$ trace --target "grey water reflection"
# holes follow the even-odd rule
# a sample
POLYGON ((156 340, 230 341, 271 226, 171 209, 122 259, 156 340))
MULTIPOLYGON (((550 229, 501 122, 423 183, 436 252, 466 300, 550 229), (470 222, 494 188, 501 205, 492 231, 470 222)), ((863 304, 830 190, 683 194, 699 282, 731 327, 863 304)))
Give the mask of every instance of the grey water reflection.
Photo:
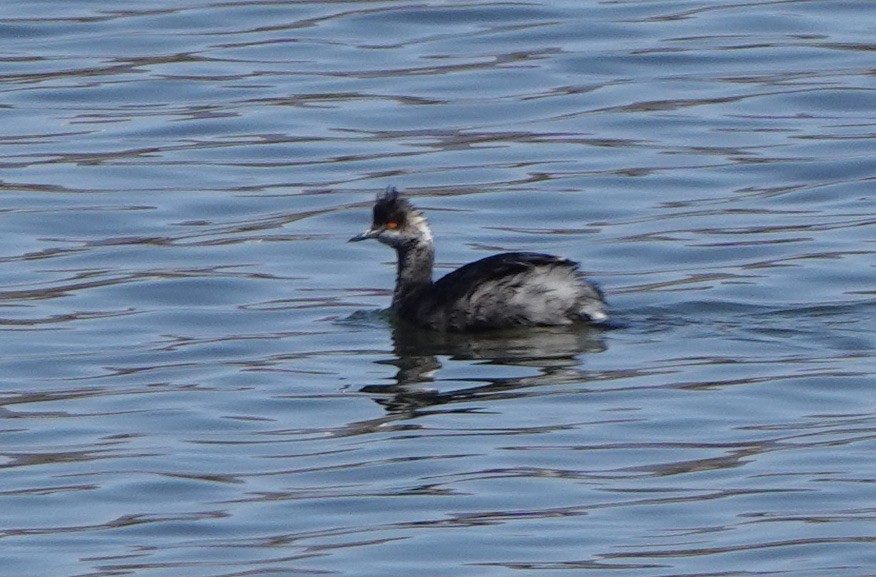
POLYGON ((580 325, 569 327, 541 327, 533 329, 497 331, 471 334, 443 333, 425 330, 397 321, 392 330, 394 359, 381 362, 397 367, 394 385, 366 385, 360 391, 381 396, 374 399, 391 413, 409 418, 426 408, 447 405, 441 410, 451 410, 454 402, 468 402, 483 399, 505 399, 526 396, 531 389, 544 385, 559 385, 586 380, 586 375, 579 369, 580 361, 578 355, 603 351, 606 345, 602 337, 603 329, 580 325), (489 366, 529 367, 537 370, 536 376, 494 378, 482 377, 485 383, 453 389, 452 383, 442 379, 442 385, 451 387, 448 391, 431 387, 442 367, 439 357, 446 357, 448 361, 463 360, 481 361, 485 367, 484 374, 489 375, 489 366))

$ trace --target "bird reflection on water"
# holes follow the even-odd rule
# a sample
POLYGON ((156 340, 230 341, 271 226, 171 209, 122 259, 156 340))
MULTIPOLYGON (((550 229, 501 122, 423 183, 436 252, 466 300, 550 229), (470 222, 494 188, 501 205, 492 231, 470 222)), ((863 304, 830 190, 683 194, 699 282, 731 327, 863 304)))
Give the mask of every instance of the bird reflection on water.
MULTIPOLYGON (((472 334, 444 333, 421 329, 399 321, 393 328, 394 358, 379 362, 396 366, 397 370, 394 384, 364 386, 359 391, 369 394, 391 414, 413 416, 429 407, 488 398, 492 400, 517 397, 528 394, 522 391, 533 387, 587 381, 587 374, 580 367, 578 355, 604 351, 606 347, 601 329, 583 325, 564 327, 539 327, 472 334), (483 384, 448 390, 440 390, 434 386, 435 375, 443 368, 439 356, 454 361, 482 360, 484 365, 530 367, 539 370, 537 375, 517 377, 489 377, 489 370, 483 370, 484 377, 466 378, 465 383, 482 380, 483 384)), ((455 409, 461 412, 469 412, 475 409, 455 409)))

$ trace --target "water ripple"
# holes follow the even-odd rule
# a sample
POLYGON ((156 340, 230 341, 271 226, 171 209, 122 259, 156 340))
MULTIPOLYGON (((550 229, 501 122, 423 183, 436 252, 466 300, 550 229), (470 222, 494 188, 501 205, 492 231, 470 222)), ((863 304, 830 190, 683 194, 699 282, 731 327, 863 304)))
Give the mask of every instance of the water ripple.
POLYGON ((3 243, 0 253, 0 436, 0 536, 6 573, 23 575, 532 574, 618 571, 643 576, 732 573, 870 575, 876 562, 873 552, 873 308, 873 140, 872 11, 866 3, 781 0, 722 4, 704 2, 524 3, 465 0, 439 3, 238 1, 196 4, 157 0, 134 8, 92 3, 8 3, 0 9, 0 103, 5 121, 0 143, 3 243), (568 327, 468 336, 430 334, 397 324, 389 313, 395 261, 384 246, 349 246, 344 241, 367 225, 374 192, 392 184, 405 189, 428 215, 438 241, 437 274, 495 251, 550 251, 574 258, 608 293, 614 322, 606 328, 568 327))

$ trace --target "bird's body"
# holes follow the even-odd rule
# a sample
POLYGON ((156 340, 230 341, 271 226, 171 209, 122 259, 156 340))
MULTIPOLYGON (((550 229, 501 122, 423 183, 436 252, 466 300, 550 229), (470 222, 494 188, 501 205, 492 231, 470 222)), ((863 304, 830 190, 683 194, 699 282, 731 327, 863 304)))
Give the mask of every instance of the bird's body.
POLYGON ((402 199, 393 187, 377 197, 372 228, 350 240, 355 241, 374 238, 396 249, 398 257, 397 279, 391 308, 398 317, 419 326, 435 330, 463 332, 529 326, 567 325, 579 320, 598 322, 608 320, 606 306, 601 291, 583 277, 576 262, 557 256, 527 252, 513 252, 494 255, 465 265, 433 282, 434 245, 432 235, 424 216, 406 200, 402 199))

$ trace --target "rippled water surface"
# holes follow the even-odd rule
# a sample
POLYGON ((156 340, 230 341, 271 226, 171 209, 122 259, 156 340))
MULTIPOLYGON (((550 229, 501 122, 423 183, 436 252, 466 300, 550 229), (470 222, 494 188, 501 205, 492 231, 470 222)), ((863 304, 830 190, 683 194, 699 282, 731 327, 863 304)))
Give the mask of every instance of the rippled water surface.
POLYGON ((9 0, 0 5, 0 436, 0 565, 8 575, 564 575, 821 574, 859 576, 876 574, 876 410, 874 388, 876 121, 876 9, 871 2, 832 0, 719 3, 700 1, 351 1, 323 2, 153 0, 145 2, 9 0), (541 250, 574 257, 607 292, 616 322, 609 331, 584 327, 450 337, 395 326, 385 313, 393 284, 394 255, 380 244, 344 242, 367 225, 373 194, 391 183, 407 191, 428 214, 438 241, 439 273, 499 250, 541 250))

